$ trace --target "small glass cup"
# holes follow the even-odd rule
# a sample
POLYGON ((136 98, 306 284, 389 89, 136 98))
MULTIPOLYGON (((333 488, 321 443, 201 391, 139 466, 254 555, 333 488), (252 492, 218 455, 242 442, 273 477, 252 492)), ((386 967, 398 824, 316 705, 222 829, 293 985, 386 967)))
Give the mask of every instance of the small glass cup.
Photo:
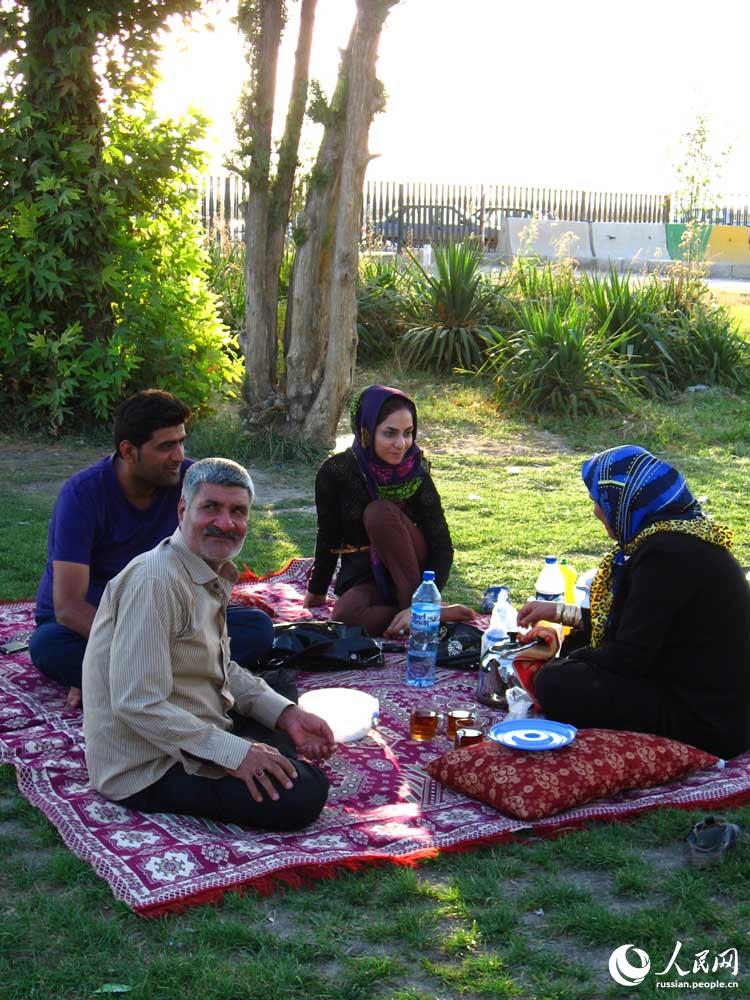
POLYGON ((410 717, 410 739, 417 741, 428 741, 434 739, 437 734, 439 719, 439 714, 437 710, 422 706, 412 709, 410 717))
POLYGON ((459 728, 456 732, 454 744, 455 748, 466 747, 482 742, 484 739, 484 734, 481 729, 469 728, 459 728))
POLYGON ((449 739, 454 740, 458 729, 461 728, 471 728, 475 727, 477 719, 475 710, 468 708, 452 708, 447 710, 446 715, 446 734, 449 739))

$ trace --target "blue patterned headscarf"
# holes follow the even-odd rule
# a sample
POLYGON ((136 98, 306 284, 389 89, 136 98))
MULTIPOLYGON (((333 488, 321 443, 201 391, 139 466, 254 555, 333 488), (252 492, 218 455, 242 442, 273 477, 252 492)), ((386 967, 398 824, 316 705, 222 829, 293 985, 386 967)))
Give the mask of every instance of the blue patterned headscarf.
POLYGON ((672 466, 638 446, 625 445, 602 452, 582 464, 582 476, 591 497, 601 508, 621 547, 627 545, 648 525, 657 521, 692 520, 704 516, 700 506, 688 487, 682 474, 672 466))
POLYGON ((591 590, 591 645, 596 648, 606 641, 613 601, 623 578, 627 558, 632 555, 640 544, 653 534, 667 531, 690 535, 731 552, 733 537, 731 530, 707 518, 678 471, 638 446, 626 445, 602 452, 583 464, 582 475, 591 497, 600 507, 617 540, 617 544, 603 559, 593 580, 591 590))

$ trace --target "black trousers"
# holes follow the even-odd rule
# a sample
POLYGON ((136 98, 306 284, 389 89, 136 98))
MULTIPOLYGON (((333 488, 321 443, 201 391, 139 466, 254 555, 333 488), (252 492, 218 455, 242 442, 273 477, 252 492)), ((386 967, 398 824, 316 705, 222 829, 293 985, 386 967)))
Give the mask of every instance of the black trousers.
POLYGON ((256 828, 283 831, 300 829, 314 821, 320 814, 327 800, 329 785, 327 777, 319 767, 296 759, 294 745, 284 733, 270 730, 258 723, 240 716, 235 716, 234 734, 275 747, 291 760, 297 773, 291 789, 287 790, 271 779, 279 795, 279 801, 270 800, 264 790, 262 803, 255 802, 242 780, 228 775, 221 778, 211 778, 187 773, 181 763, 176 764, 161 778, 147 788, 120 801, 122 805, 145 813, 164 812, 189 815, 256 828))
POLYGON ((625 678, 573 658, 546 663, 536 675, 534 690, 545 716, 550 719, 575 725, 580 728, 604 728, 654 733, 659 733, 665 724, 660 712, 661 694, 639 678, 625 678))
MULTIPOLYGON (((37 626, 30 639, 29 650, 33 663, 42 673, 66 687, 82 687, 82 664, 86 648, 87 640, 77 633, 58 623, 53 616, 37 620, 37 626)), ((230 652, 232 659, 244 668, 254 671, 270 650, 273 639, 273 625, 268 616, 258 609, 241 606, 230 606, 227 610, 227 627, 230 643, 230 652)))
POLYGON ((677 705, 675 696, 640 677, 627 677, 613 673, 573 657, 546 663, 535 676, 535 693, 545 716, 550 719, 571 724, 579 728, 600 728, 656 734, 684 742, 724 758, 730 758, 747 749, 747 741, 735 726, 723 723, 720 717, 714 722, 697 706, 692 711, 687 704, 677 705))

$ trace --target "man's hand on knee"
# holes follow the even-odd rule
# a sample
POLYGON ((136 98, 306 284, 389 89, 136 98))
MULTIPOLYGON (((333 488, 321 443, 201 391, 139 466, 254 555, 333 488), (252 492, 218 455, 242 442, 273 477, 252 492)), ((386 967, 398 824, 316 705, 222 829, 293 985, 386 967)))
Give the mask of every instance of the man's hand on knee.
POLYGON ((233 770, 227 769, 227 773, 244 781, 253 799, 259 803, 263 801, 263 789, 273 801, 279 801, 279 795, 271 780, 273 776, 285 789, 291 789, 293 780, 298 776, 292 763, 276 749, 261 743, 255 743, 250 745, 247 755, 238 768, 233 770))

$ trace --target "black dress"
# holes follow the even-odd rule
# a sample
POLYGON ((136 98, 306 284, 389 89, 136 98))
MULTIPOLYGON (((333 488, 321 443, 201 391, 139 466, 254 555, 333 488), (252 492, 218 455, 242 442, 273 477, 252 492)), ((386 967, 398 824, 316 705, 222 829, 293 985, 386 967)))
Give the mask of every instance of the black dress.
MULTIPOLYGON (((544 666, 536 677, 536 693, 546 717, 580 726, 651 732, 674 738, 727 758, 750 749, 750 590, 741 568, 729 551, 687 534, 662 531, 646 538, 626 562, 602 646, 595 648, 585 645, 544 666)), ((562 649, 565 655, 575 643, 575 632, 562 649)), ((584 638, 588 640, 589 616, 584 617, 584 638)))
MULTIPOLYGON (((327 459, 320 468, 316 477, 315 492, 318 526, 314 564, 308 586, 310 593, 325 595, 339 557, 335 550, 349 547, 362 550, 341 555, 341 565, 335 584, 335 593, 339 596, 355 585, 372 580, 368 538, 363 521, 365 508, 371 501, 366 482, 351 448, 327 459)), ((405 502, 405 513, 422 532, 428 547, 428 567, 434 570, 436 586, 441 590, 447 582, 453 559, 453 546, 439 496, 431 478, 428 474, 418 491, 405 502)))

